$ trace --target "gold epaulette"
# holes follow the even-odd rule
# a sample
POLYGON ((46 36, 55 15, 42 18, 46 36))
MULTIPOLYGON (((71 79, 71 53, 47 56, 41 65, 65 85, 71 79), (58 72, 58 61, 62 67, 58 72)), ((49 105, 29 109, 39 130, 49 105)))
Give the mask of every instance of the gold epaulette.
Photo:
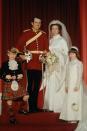
POLYGON ((23 32, 26 32, 32 29, 25 29, 27 30, 23 30, 23 32))

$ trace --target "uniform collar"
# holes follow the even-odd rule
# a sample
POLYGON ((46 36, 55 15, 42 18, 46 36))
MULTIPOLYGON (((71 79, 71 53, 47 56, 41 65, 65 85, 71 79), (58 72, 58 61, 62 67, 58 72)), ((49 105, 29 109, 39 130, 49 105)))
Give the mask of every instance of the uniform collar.
POLYGON ((36 34, 38 34, 40 31, 41 30, 35 31, 32 27, 32 31, 36 34))

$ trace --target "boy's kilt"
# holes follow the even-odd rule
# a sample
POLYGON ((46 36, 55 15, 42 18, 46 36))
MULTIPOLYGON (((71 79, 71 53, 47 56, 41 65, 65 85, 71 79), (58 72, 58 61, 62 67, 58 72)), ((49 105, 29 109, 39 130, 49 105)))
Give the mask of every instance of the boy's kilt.
POLYGON ((13 100, 18 99, 16 98, 22 97, 26 95, 26 88, 24 87, 23 80, 19 80, 21 81, 18 81, 18 85, 19 87, 17 91, 13 91, 11 88, 11 86, 12 82, 5 82, 5 80, 3 84, 4 84, 3 88, 4 87, 2 91, 3 93, 1 94, 3 94, 2 98, 4 99, 2 100, 11 100, 9 99, 13 100))

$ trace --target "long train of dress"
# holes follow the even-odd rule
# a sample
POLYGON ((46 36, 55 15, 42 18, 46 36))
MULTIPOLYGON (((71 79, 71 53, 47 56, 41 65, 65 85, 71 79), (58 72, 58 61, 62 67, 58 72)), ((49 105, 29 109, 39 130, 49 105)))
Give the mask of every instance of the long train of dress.
POLYGON ((83 102, 82 101, 83 105, 82 108, 83 106, 82 115, 82 119, 78 124, 77 129, 76 127, 75 131, 87 131, 87 87, 84 87, 85 91, 84 89, 83 102))

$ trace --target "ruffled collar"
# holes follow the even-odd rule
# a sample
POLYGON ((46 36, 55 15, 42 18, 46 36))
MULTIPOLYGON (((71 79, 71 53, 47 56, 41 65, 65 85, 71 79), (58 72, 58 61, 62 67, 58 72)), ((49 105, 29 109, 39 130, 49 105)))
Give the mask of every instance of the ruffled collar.
POLYGON ((18 64, 16 60, 9 60, 8 63, 9 69, 12 70, 17 70, 18 68, 18 64))

